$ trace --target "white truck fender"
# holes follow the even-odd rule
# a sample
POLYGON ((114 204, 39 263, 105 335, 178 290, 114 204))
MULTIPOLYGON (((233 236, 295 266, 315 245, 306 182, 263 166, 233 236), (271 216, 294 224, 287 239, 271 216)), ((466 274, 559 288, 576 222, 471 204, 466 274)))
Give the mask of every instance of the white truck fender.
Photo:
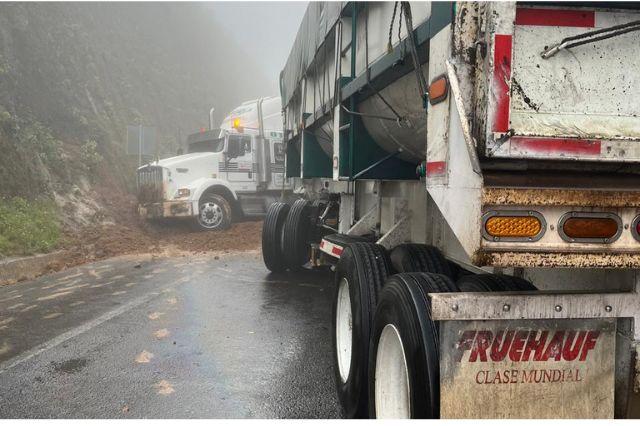
POLYGON ((219 186, 223 187, 231 193, 234 198, 234 200, 238 200, 238 197, 235 191, 228 186, 228 181, 220 179, 212 178, 200 178, 193 181, 190 185, 191 193, 190 200, 197 203, 204 192, 208 189, 213 186, 219 186))

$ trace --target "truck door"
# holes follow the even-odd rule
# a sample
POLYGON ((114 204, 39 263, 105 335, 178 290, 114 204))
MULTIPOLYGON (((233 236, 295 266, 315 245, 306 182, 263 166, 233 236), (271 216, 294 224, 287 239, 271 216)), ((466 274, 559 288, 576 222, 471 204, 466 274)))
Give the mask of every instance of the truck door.
POLYGON ((255 190, 256 173, 257 169, 254 159, 254 150, 252 146, 252 137, 248 135, 241 135, 233 134, 228 136, 227 147, 224 163, 220 165, 220 169, 221 173, 225 173, 228 181, 232 183, 238 183, 234 186, 234 190, 247 191, 255 190))

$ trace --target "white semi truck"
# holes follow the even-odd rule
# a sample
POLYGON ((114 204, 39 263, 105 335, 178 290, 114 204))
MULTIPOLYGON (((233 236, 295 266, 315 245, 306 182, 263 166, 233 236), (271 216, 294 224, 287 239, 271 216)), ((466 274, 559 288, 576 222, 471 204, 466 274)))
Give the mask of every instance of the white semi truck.
POLYGON ((246 102, 231 112, 223 121, 219 128, 214 129, 211 121, 209 130, 187 136, 188 153, 150 163, 138 169, 138 187, 139 211, 142 216, 148 218, 190 218, 199 229, 212 230, 224 229, 229 226, 234 218, 246 216, 262 216, 272 202, 291 192, 291 181, 283 176, 285 155, 282 138, 281 102, 279 97, 270 97, 246 102))
POLYGON ((640 287, 640 11, 635 3, 395 2, 311 2, 281 77, 287 176, 302 179, 303 196, 292 204, 277 202, 269 208, 263 230, 263 255, 266 266, 274 272, 327 264, 335 269, 335 291, 332 323, 334 372, 339 399, 347 417, 454 418, 637 418, 640 414, 640 287))

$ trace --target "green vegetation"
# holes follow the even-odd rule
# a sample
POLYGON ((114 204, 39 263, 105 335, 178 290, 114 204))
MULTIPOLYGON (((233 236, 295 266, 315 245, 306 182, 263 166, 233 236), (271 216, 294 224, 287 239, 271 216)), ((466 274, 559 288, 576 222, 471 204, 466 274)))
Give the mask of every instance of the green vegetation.
POLYGON ((4 256, 15 255, 27 255, 42 252, 49 252, 57 246, 60 238, 60 226, 56 219, 58 216, 55 204, 50 201, 28 201, 22 198, 16 197, 9 200, 0 200, 0 255, 4 256))

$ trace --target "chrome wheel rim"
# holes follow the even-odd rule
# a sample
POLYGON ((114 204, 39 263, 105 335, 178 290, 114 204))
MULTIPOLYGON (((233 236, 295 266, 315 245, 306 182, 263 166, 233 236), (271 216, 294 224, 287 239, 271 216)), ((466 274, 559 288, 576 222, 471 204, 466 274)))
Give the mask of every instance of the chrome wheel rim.
POLYGON ((343 384, 347 381, 350 371, 352 351, 352 317, 351 304, 349 292, 349 284, 347 278, 342 278, 339 284, 337 299, 336 320, 336 347, 339 373, 343 384))
POLYGON ((401 337, 396 327, 388 323, 383 329, 379 340, 376 357, 375 380, 375 410, 377 418, 409 419, 411 415, 411 409, 409 377, 405 353, 401 337))
POLYGON ((215 228, 219 227, 223 220, 224 215, 221 207, 217 204, 213 202, 206 202, 201 205, 200 208, 199 220, 202 225, 207 228, 215 228))

